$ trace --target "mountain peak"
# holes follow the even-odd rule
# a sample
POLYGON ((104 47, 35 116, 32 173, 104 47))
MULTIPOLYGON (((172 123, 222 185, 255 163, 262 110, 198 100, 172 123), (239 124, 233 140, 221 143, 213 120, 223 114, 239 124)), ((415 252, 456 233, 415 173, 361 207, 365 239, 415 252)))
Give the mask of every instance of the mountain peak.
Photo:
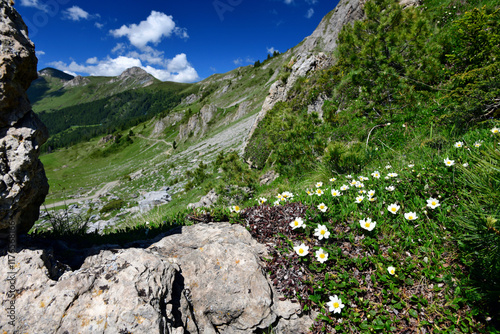
POLYGON ((68 81, 73 79, 75 77, 71 75, 59 70, 58 70, 54 68, 48 67, 43 69, 38 72, 38 75, 42 77, 50 77, 60 79, 64 81, 68 81))
POLYGON ((119 76, 112 80, 112 82, 121 81, 130 81, 128 80, 140 81, 141 86, 145 87, 150 85, 154 83, 156 81, 155 77, 150 74, 143 69, 139 67, 131 67, 122 72, 119 76))

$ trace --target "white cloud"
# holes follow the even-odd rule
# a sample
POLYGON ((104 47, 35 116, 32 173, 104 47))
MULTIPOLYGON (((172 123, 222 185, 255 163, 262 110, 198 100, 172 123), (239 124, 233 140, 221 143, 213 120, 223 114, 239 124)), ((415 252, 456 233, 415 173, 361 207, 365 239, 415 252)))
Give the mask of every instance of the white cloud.
POLYGON ((48 12, 49 9, 47 5, 39 2, 38 0, 21 0, 21 6, 29 7, 33 7, 41 10, 45 12, 48 12))
POLYGON ((240 58, 238 58, 234 60, 233 59, 233 63, 236 65, 241 65, 243 62, 244 61, 240 58))
POLYGON ((197 81, 199 77, 196 71, 187 60, 187 56, 183 53, 177 55, 172 59, 163 60, 164 65, 159 68, 148 65, 143 65, 141 59, 127 56, 119 56, 115 58, 108 57, 99 61, 96 57, 89 58, 85 64, 79 64, 74 61, 68 64, 61 61, 53 62, 48 64, 58 69, 70 73, 82 73, 94 76, 117 76, 130 67, 139 67, 143 69, 160 80, 164 81, 191 82, 197 81))
POLYGON ((97 22, 95 22, 95 27, 99 28, 97 29, 102 29, 104 26, 104 24, 97 22))
POLYGON ((275 50, 276 51, 280 52, 273 47, 269 47, 271 48, 266 48, 268 53, 270 54, 274 54, 275 50))
POLYGON ((118 29, 109 31, 115 38, 123 37, 127 37, 132 45, 142 50, 149 43, 158 44, 163 37, 170 37, 173 33, 182 38, 189 38, 186 29, 177 27, 172 17, 160 12, 152 11, 148 18, 144 21, 142 21, 138 24, 132 24, 128 26, 124 25, 118 29))
POLYGON ((317 3, 319 1, 317 0, 306 0, 306 3, 310 5, 313 5, 317 3))
POLYGON ((305 16, 306 18, 310 19, 314 14, 314 9, 312 8, 310 8, 307 12, 305 16))
POLYGON ((39 58, 47 53, 43 52, 45 51, 39 50, 35 52, 36 56, 39 58))
POLYGON ((77 6, 73 6, 64 11, 63 12, 63 18, 75 21, 78 21, 82 19, 86 20, 90 18, 90 14, 81 8, 77 6))
POLYGON ((86 63, 89 64, 96 64, 98 63, 98 59, 97 57, 94 57, 87 59, 86 63))
POLYGON ((293 0, 284 0, 284 3, 288 5, 293 3, 293 0))

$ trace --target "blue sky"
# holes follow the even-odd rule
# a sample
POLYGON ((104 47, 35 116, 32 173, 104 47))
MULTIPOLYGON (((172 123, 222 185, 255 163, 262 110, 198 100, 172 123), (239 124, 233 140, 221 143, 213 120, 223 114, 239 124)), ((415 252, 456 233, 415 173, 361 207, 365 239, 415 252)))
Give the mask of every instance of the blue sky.
POLYGON ((223 73, 240 66, 246 66, 267 57, 267 53, 276 50, 283 52, 296 45, 313 32, 323 17, 337 5, 337 0, 165 0, 114 1, 106 0, 16 0, 15 7, 22 16, 29 29, 30 37, 35 44, 39 61, 38 68, 54 67, 72 74, 111 76, 118 75, 129 67, 140 66, 159 79, 165 81, 192 82, 201 80, 215 73, 223 73))

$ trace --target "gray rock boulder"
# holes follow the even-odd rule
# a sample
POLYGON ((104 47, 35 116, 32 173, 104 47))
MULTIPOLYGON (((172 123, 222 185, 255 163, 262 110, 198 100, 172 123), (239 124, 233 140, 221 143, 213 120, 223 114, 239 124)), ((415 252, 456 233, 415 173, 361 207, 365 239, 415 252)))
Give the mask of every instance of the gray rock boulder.
POLYGON ((165 204, 171 201, 171 197, 168 192, 169 188, 168 187, 158 191, 154 191, 146 193, 142 195, 143 198, 138 202, 140 211, 145 212, 150 210, 154 207, 160 205, 165 204))
POLYGON ((190 209, 198 208, 203 207, 207 208, 212 206, 213 205, 218 201, 219 197, 213 188, 209 193, 201 198, 199 202, 193 203, 188 204, 187 208, 190 209))
MULTIPOLYGON (((257 243, 243 226, 229 223, 210 223, 177 228, 167 236, 159 237, 156 243, 137 242, 124 249, 93 249, 76 271, 56 261, 49 250, 24 250, 16 254, 14 259, 4 256, 0 258, 0 304, 4 310, 14 301, 16 333, 28 332, 33 334, 96 333, 205 333, 225 333, 250 334, 273 328, 274 334, 306 333, 312 324, 311 317, 302 314, 300 305, 282 299, 280 294, 275 291, 264 270, 262 257, 267 255, 265 246, 257 243)), ((5 311, 0 316, 0 331, 15 332, 5 311)), ((74 252, 70 244, 64 251, 74 252)))
POLYGON ((32 81, 37 78, 35 49, 33 43, 29 40, 26 26, 17 12, 8 1, 0 1, 0 8, 0 178, 0 235, 5 236, 10 226, 16 227, 18 232, 27 232, 38 218, 40 206, 44 201, 49 188, 43 167, 38 158, 40 146, 48 139, 48 131, 31 109, 26 93, 32 81))

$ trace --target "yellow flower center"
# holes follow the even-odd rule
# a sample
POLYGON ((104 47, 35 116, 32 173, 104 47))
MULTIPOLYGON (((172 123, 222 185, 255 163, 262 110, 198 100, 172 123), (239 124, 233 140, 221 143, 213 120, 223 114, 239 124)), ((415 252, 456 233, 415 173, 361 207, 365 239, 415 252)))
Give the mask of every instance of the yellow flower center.
POLYGON ((394 212, 396 211, 396 208, 394 207, 390 209, 394 212))
POLYGON ((410 215, 409 218, 411 221, 413 218, 413 216, 410 215))
POLYGON ((338 302, 334 302, 336 303, 333 303, 334 308, 339 308, 339 306, 340 306, 338 302))
POLYGON ((304 249, 300 248, 299 251, 300 254, 304 253, 304 249))
POLYGON ((365 227, 369 228, 370 227, 370 223, 366 222, 365 225, 365 227))
POLYGON ((299 225, 298 221, 294 221, 294 225, 297 226, 299 225))
POLYGON ((323 235, 327 232, 325 230, 321 230, 320 234, 321 233, 323 235))
POLYGON ((436 202, 434 200, 431 204, 434 206, 435 204, 436 206, 436 202))
POLYGON ((239 206, 235 206, 235 211, 239 211, 240 210, 239 206))
POLYGON ((395 272, 394 268, 393 270, 392 268, 390 271, 391 274, 394 274, 395 272))
POLYGON ((320 253, 319 256, 320 258, 324 259, 325 258, 325 254, 324 253, 320 253))

